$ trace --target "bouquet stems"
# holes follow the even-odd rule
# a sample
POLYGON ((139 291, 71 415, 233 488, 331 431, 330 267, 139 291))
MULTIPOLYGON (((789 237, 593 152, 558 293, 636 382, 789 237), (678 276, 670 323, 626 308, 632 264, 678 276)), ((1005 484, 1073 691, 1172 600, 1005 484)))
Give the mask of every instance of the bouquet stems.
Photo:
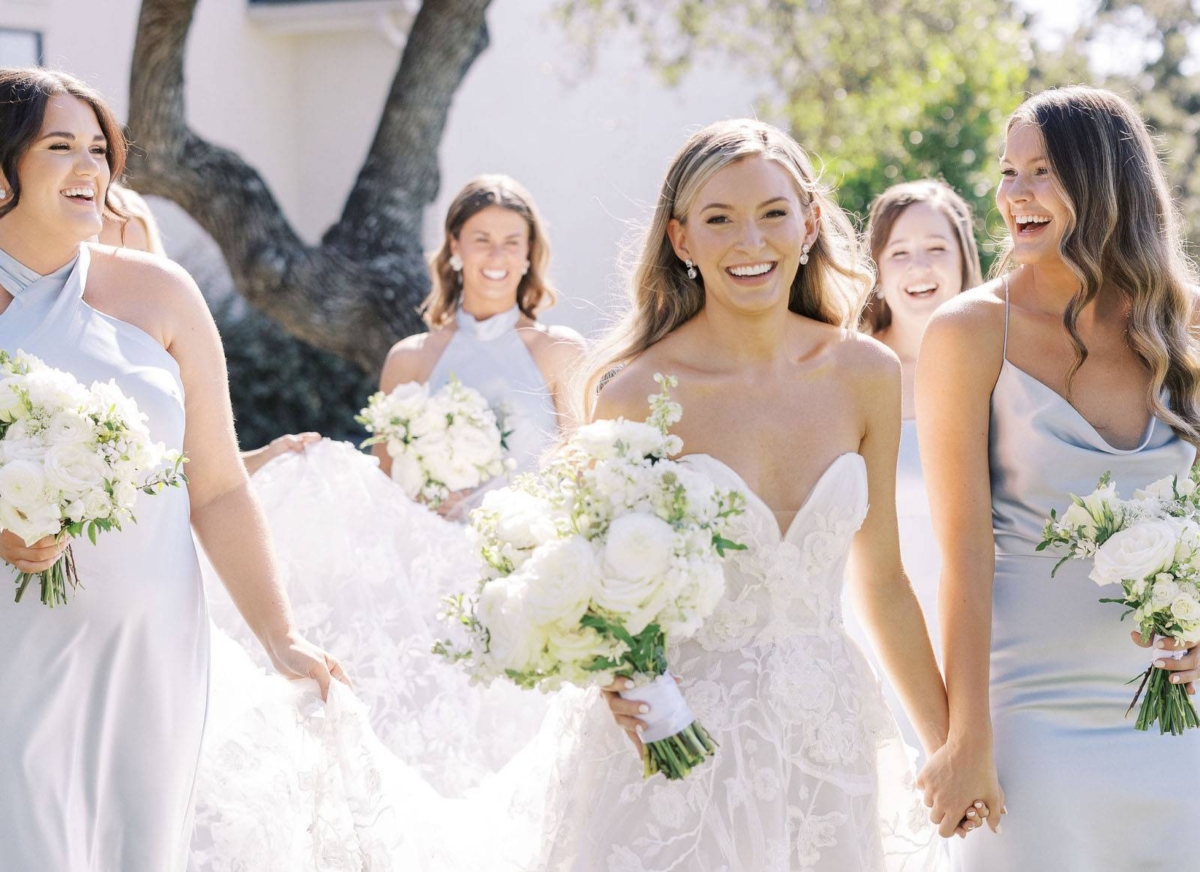
POLYGON ((705 728, 696 720, 682 731, 665 739, 643 744, 644 777, 648 778, 657 773, 662 773, 668 780, 677 780, 687 777, 691 771, 715 753, 717 745, 705 728))
POLYGON ((1142 700, 1135 727, 1140 731, 1147 731, 1157 722, 1161 734, 1181 735, 1184 730, 1200 727, 1200 719, 1187 691, 1185 685, 1171 683, 1169 677, 1171 673, 1166 670, 1151 666, 1140 678, 1142 682, 1129 707, 1131 711, 1145 689, 1145 696, 1142 700))
POLYGON ((68 586, 73 590, 79 586, 79 580, 71 546, 69 544, 60 557, 50 568, 37 573, 18 573, 15 582, 17 587, 14 601, 19 603, 31 581, 38 579, 40 583, 40 599, 43 604, 52 608, 56 605, 65 605, 67 601, 67 590, 68 586))

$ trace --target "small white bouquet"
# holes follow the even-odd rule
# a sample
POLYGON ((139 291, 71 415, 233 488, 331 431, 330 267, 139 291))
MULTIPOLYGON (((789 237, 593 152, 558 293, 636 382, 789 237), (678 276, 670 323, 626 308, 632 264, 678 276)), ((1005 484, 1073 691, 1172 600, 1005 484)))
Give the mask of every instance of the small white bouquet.
POLYGON ((657 375, 662 392, 650 397, 651 415, 645 423, 606 419, 580 428, 541 472, 520 477, 512 486, 489 493, 471 516, 472 532, 485 568, 476 593, 449 598, 449 616, 465 630, 466 642, 440 641, 435 651, 465 664, 474 678, 485 683, 502 676, 525 688, 555 689, 563 684, 606 687, 619 675, 635 680, 639 686, 621 695, 650 703, 643 755, 645 776, 660 772, 670 779, 682 778, 714 752, 715 742, 691 713, 679 689, 667 673, 667 640, 692 636, 712 612, 725 589, 722 559, 727 551, 745 548, 729 538, 729 520, 744 509, 744 495, 716 488, 709 479, 669 457, 679 453, 683 442, 667 432, 682 414, 667 392, 676 381, 657 375))
POLYGON ((411 499, 418 499, 435 508, 455 492, 477 488, 513 467, 507 459, 506 433, 498 416, 479 392, 465 386, 452 374, 447 384, 432 394, 426 384, 413 382, 400 384, 389 393, 378 392, 369 399, 368 405, 356 418, 372 435, 362 443, 362 448, 383 442, 392 460, 392 477, 411 499))
MULTIPOLYGON (((1037 551, 1052 547, 1066 548, 1067 554, 1055 565, 1052 576, 1068 558, 1095 560, 1089 577, 1099 586, 1118 586, 1123 594, 1100 600, 1126 607, 1122 619, 1131 614, 1143 638, 1171 637, 1188 648, 1200 642, 1200 495, 1192 478, 1166 477, 1136 492, 1131 500, 1120 500, 1109 474, 1104 474, 1093 493, 1081 498, 1072 495, 1072 505, 1060 516, 1052 510, 1037 551)), ((1157 723, 1162 734, 1181 735, 1185 729, 1200 727, 1200 720, 1183 684, 1171 684, 1167 671, 1151 667, 1130 682, 1142 680, 1128 711, 1132 710, 1145 691, 1135 728, 1145 731, 1157 723)), ((1179 657, 1186 652, 1181 649, 1171 652, 1155 649, 1154 658, 1179 657)))
MULTIPOLYGON (((111 382, 84 387, 72 375, 50 367, 31 355, 0 350, 0 530, 12 531, 30 545, 47 536, 79 537, 86 534, 94 545, 97 535, 136 521, 133 511, 138 491, 153 494, 188 481, 182 471, 183 455, 151 440, 144 413, 111 382)), ((15 601, 19 602, 33 578, 40 581, 42 603, 50 607, 67 602, 67 588, 80 586, 70 545, 51 568, 39 573, 17 573, 15 601)))

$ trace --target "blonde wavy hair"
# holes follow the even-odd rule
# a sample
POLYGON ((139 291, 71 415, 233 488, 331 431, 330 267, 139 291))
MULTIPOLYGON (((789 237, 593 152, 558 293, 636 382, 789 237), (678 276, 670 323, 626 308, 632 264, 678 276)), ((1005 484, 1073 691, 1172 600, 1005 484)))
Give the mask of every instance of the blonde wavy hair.
POLYGON ((505 175, 491 174, 478 177, 467 183, 450 204, 445 221, 442 245, 430 259, 432 289, 419 309, 430 328, 444 327, 453 320, 462 296, 461 274, 450 267, 451 241, 457 239, 465 223, 472 217, 488 207, 497 206, 514 212, 525 219, 529 234, 529 269, 518 285, 517 304, 521 312, 532 319, 536 319, 536 312, 554 305, 558 294, 545 278, 551 256, 543 222, 528 191, 514 179, 505 175))
MULTIPOLYGON (((1069 219, 1059 245, 1061 258, 1081 284, 1065 311, 1062 320, 1077 353, 1068 377, 1068 385, 1089 354, 1076 328, 1079 314, 1106 286, 1122 296, 1130 308, 1128 335, 1131 348, 1152 374, 1146 400, 1156 416, 1171 426, 1181 438, 1200 446, 1200 350, 1192 325, 1197 298, 1195 266, 1185 252, 1181 224, 1158 152, 1143 120, 1126 100, 1107 90, 1084 86, 1046 90, 1026 100, 1008 120, 1006 131, 1023 122, 1039 130, 1055 188, 1068 207, 1069 219), (1165 387, 1170 403, 1160 398, 1165 387)), ((993 274, 999 275, 1012 269, 1012 239, 1008 239, 993 274)))
MULTIPOLYGON (((972 211, 968 203, 946 183, 940 180, 927 179, 890 186, 871 203, 865 234, 872 261, 878 264, 896 223, 909 206, 924 202, 944 215, 953 229, 961 260, 961 290, 966 290, 982 284, 982 272, 976 239, 974 233, 972 211)), ((891 325, 893 316, 888 302, 876 295, 879 286, 877 269, 877 280, 861 319, 860 328, 871 334, 877 334, 891 325)))
POLYGON ((629 309, 592 349, 583 363, 576 396, 580 420, 589 420, 594 410, 598 387, 608 372, 627 363, 699 313, 706 303, 703 277, 688 279, 686 268, 673 249, 666 229, 673 218, 685 224, 701 189, 722 168, 756 155, 780 164, 793 179, 806 214, 815 206, 821 209, 817 235, 808 253, 808 263, 800 267, 791 288, 788 308, 792 312, 849 330, 854 329, 874 281, 870 263, 862 254, 852 223, 820 182, 807 154, 791 137, 771 125, 754 120, 744 119, 713 123, 693 135, 672 160, 661 187, 653 217, 644 232, 628 285, 629 309))

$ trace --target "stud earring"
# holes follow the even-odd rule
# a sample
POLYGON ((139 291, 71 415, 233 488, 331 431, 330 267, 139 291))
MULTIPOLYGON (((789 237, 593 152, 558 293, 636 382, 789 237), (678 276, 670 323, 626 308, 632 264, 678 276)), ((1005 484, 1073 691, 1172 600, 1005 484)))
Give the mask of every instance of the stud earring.
POLYGON ((464 265, 460 256, 454 253, 449 259, 449 266, 456 272, 461 272, 464 265))
POLYGON ((7 191, 5 189, 1 188, 0 189, 0 200, 4 199, 7 195, 7 191))
POLYGON ((521 275, 527 275, 529 271, 531 265, 529 261, 526 261, 521 275))
POLYGON ((799 263, 802 265, 806 265, 809 260, 808 250, 809 252, 809 245, 805 244, 802 248, 802 253, 799 259, 799 263))
POLYGON ((690 259, 685 259, 685 265, 688 278, 694 281, 698 276, 698 272, 695 267, 693 261, 690 259))

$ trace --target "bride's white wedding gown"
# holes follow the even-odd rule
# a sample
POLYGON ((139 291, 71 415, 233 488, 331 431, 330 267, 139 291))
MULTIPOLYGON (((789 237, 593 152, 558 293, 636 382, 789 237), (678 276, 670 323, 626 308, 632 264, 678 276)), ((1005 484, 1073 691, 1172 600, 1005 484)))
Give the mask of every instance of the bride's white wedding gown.
POLYGON ((641 763, 597 693, 577 694, 559 705, 565 736, 546 804, 545 850, 539 867, 560 872, 691 872, 785 872, 789 870, 920 870, 938 868, 942 856, 914 783, 902 740, 864 656, 844 631, 841 608, 843 577, 850 545, 867 512, 866 466, 859 454, 844 454, 832 462, 787 530, 781 533, 771 511, 726 464, 705 455, 690 455, 686 461, 720 485, 747 492, 747 508, 737 538, 750 548, 731 557, 726 564, 727 592, 697 637, 674 647, 669 660, 694 713, 719 743, 715 757, 683 781, 642 780, 641 763))

